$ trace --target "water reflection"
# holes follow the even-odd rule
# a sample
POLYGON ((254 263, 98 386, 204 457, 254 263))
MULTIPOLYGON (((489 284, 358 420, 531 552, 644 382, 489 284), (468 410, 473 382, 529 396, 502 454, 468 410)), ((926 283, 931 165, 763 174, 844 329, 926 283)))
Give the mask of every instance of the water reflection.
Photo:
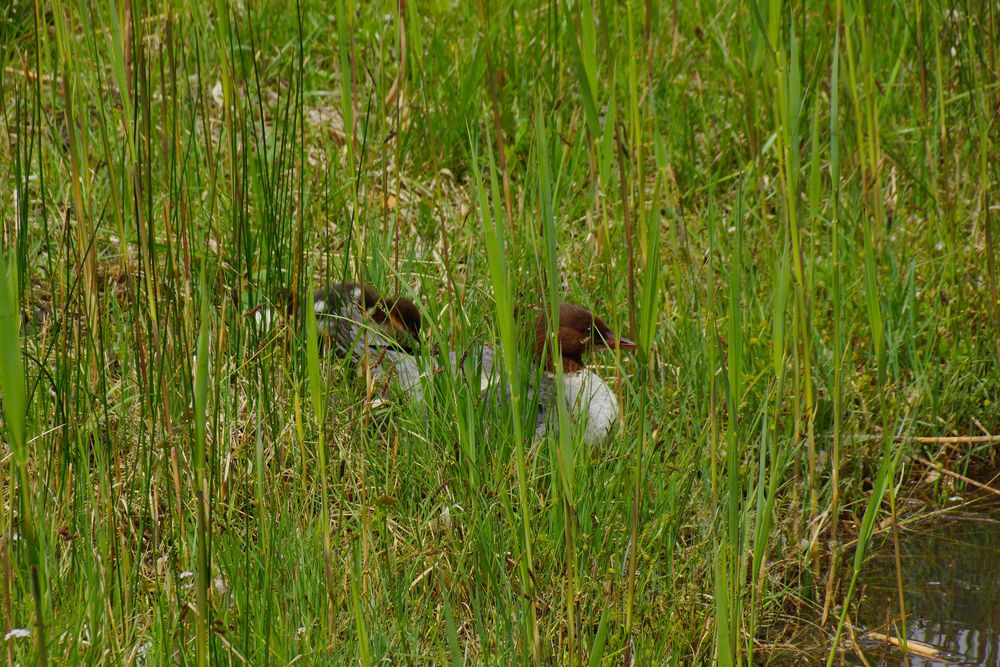
MULTIPOLYGON (((974 512, 953 513, 946 518, 925 521, 901 532, 900 541, 903 586, 907 608, 907 637, 946 651, 961 664, 1000 667, 1000 506, 974 512)), ((863 593, 856 620, 860 626, 889 634, 897 634, 891 623, 899 617, 895 567, 891 542, 886 540, 874 546, 862 576, 863 593)), ((862 647, 871 665, 902 665, 921 666, 957 664, 915 655, 905 661, 898 651, 866 643, 862 647)), ((851 664, 862 664, 856 659, 851 664)))
MULTIPOLYGON (((934 518, 925 519, 904 527, 900 532, 900 550, 907 617, 907 638, 944 652, 943 658, 931 658, 912 653, 906 659, 900 649, 863 639, 863 631, 870 631, 898 637, 899 605, 891 537, 874 540, 860 579, 860 600, 852 617, 859 649, 871 667, 943 667, 949 665, 975 665, 985 667, 1000 667, 1000 502, 993 498, 988 504, 979 502, 934 518)), ((825 665, 832 638, 832 628, 810 630, 804 624, 797 635, 776 648, 764 662, 771 666, 825 665)), ((865 664, 848 645, 846 629, 844 647, 834 664, 852 666, 865 664)))

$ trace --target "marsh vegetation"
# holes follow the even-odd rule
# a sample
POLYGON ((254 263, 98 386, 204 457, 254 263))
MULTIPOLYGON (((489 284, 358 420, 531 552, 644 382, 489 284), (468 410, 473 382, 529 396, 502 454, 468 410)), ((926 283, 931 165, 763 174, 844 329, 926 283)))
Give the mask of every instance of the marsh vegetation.
MULTIPOLYGON (((0 358, 4 655, 15 664, 705 664, 762 663, 806 622, 819 628, 833 662, 855 611, 858 577, 872 536, 897 541, 902 500, 916 492, 940 500, 975 481, 993 485, 1000 420, 1000 300, 997 272, 1000 9, 994 2, 573 1, 500 3, 300 1, 0 3, 0 358), (561 298, 584 304, 638 344, 635 355, 604 352, 590 364, 617 392, 623 424, 599 447, 583 446, 580 429, 534 439, 530 407, 484 401, 460 372, 429 376, 423 407, 367 386, 356 370, 314 344, 314 321, 261 316, 290 311, 318 287, 347 279, 414 298, 422 314, 421 357, 491 343, 514 382, 522 372, 515 314, 524 304, 552 310, 561 298)), ((890 615, 905 625, 905 595, 898 594, 890 615)))

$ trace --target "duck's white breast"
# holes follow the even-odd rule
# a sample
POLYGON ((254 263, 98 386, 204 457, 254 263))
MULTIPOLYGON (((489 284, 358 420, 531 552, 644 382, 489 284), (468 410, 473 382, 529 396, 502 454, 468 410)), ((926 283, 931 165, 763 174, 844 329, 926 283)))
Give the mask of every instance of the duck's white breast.
POLYGON ((584 420, 586 429, 585 434, 585 443, 594 444, 604 439, 611 431, 619 418, 619 405, 614 393, 601 377, 588 370, 584 369, 578 372, 564 375, 565 400, 570 413, 576 421, 584 420))

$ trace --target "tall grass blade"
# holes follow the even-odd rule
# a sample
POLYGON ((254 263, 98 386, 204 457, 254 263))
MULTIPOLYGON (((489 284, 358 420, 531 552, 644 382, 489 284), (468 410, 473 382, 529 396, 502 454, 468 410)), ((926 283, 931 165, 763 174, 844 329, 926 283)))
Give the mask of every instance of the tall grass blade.
POLYGON ((486 165, 489 169, 489 191, 486 187, 473 141, 472 169, 478 195, 478 208, 483 231, 495 306, 495 324, 499 332, 506 381, 509 388, 518 484, 519 513, 521 518, 523 552, 518 560, 525 600, 528 608, 528 638, 536 664, 541 663, 541 649, 533 587, 534 569, 533 541, 528 500, 528 477, 525 459, 522 387, 519 340, 514 320, 513 301, 513 286, 508 268, 506 235, 499 209, 501 198, 496 165, 492 155, 492 147, 487 135, 486 165))
POLYGON ((321 490, 321 519, 322 523, 324 568, 326 576, 326 594, 327 602, 325 606, 327 621, 326 626, 328 638, 332 638, 333 626, 333 572, 329 509, 330 505, 327 452, 325 438, 325 428, 326 394, 321 383, 317 325, 315 310, 310 303, 304 307, 306 330, 306 362, 309 392, 317 426, 317 449, 321 490))
POLYGON ((4 431, 13 451, 15 464, 18 471, 22 529, 26 542, 35 611, 36 643, 40 665, 47 665, 48 659, 45 624, 44 570, 41 558, 40 534, 36 528, 37 512, 34 492, 28 467, 27 422, 27 395, 20 334, 20 305, 17 260, 9 250, 2 250, 0 254, 0 390, 3 400, 4 431))
POLYGON ((206 473, 206 437, 209 371, 209 334, 211 323, 210 301, 205 269, 203 264, 200 289, 200 322, 197 342, 193 392, 194 402, 194 436, 192 456, 195 489, 197 525, 196 566, 196 591, 198 611, 196 625, 196 661, 199 667, 205 667, 211 662, 208 631, 210 620, 209 616, 208 593, 210 576, 209 553, 209 536, 208 513, 211 500, 206 473))

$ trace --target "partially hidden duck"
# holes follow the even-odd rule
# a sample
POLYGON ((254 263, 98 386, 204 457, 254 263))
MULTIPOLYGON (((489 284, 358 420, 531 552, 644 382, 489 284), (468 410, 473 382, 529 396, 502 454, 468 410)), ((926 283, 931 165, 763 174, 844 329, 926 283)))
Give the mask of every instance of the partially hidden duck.
MULTIPOLYGON (((330 341, 338 354, 366 367, 375 386, 386 387, 391 382, 411 400, 418 403, 424 400, 422 378, 440 370, 436 361, 421 362, 418 356, 421 321, 419 309, 413 301, 404 297, 383 297, 374 288, 345 282, 316 292, 313 296, 318 332, 330 341)), ((609 435, 620 417, 620 409, 615 393, 601 377, 587 368, 583 359, 588 353, 605 349, 634 350, 635 343, 614 333, 606 323, 585 307, 570 303, 560 305, 559 328, 555 340, 561 354, 564 396, 571 421, 584 423, 584 441, 589 444, 599 443, 609 435)), ((553 407, 556 376, 546 344, 548 329, 544 315, 539 315, 528 335, 533 367, 528 371, 538 378, 529 396, 537 403, 536 437, 543 435, 546 429, 558 425, 558 416, 553 407)), ((494 352, 488 345, 479 350, 479 385, 483 394, 500 385, 500 369, 494 367, 494 352)), ((449 352, 450 365, 454 369, 466 355, 449 352)))
MULTIPOLYGON (((605 349, 635 349, 634 341, 616 335, 606 323, 583 306, 565 302, 560 305, 559 325, 556 341, 561 355, 564 396, 571 419, 576 422, 585 419, 585 443, 601 442, 612 430, 620 417, 620 409, 615 393, 600 376, 586 368, 583 357, 590 352, 605 349)), ((550 410, 556 376, 552 364, 552 355, 546 351, 547 324, 543 315, 538 315, 535 325, 533 359, 538 363, 545 363, 538 394, 539 414, 537 429, 543 430, 547 424, 555 423, 558 416, 550 410)))
POLYGON ((317 290, 312 299, 319 334, 332 339, 339 353, 351 352, 355 362, 361 360, 355 353, 362 352, 362 347, 355 350, 356 338, 368 327, 374 338, 373 345, 391 345, 412 354, 418 351, 421 320, 420 311, 412 300, 400 296, 385 298, 370 285, 360 285, 356 283, 344 283, 317 290))

